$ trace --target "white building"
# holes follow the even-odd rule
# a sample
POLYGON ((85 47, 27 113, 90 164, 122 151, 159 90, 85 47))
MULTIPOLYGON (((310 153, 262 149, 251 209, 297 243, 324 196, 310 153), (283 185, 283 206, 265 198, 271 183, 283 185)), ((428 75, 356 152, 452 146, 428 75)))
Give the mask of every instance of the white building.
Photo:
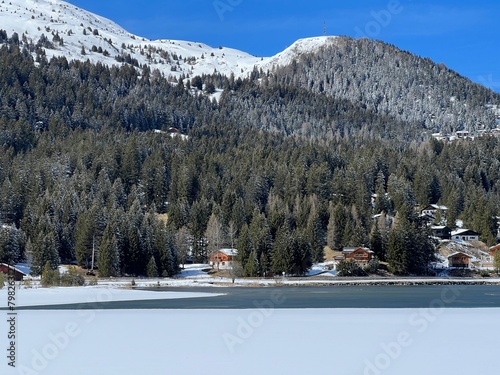
POLYGON ((452 240, 457 241, 478 241, 479 239, 479 233, 476 232, 468 229, 457 229, 451 233, 452 240))

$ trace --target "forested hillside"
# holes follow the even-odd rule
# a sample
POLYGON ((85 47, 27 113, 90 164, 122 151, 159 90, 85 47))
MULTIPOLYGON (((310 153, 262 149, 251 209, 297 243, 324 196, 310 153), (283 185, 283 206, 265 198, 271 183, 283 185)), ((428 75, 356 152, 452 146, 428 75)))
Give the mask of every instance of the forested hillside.
POLYGON ((346 37, 336 37, 316 51, 301 55, 289 65, 274 69, 273 80, 279 83, 300 87, 335 98, 348 100, 356 105, 406 123, 420 130, 428 130, 432 132, 452 133, 457 130, 477 131, 496 127, 494 112, 486 109, 486 104, 500 104, 500 95, 457 74, 449 69, 443 64, 437 64, 429 59, 420 57, 382 42, 368 39, 354 39, 346 37))
MULTIPOLYGON (((496 225, 494 217, 500 214, 500 146, 498 137, 448 143, 437 142, 419 131, 412 119, 397 119, 388 111, 344 97, 340 98, 287 80, 286 68, 281 72, 255 72, 246 80, 217 75, 197 77, 174 86, 163 75, 146 67, 138 70, 127 64, 115 68, 56 57, 48 62, 41 51, 35 57, 11 38, 6 38, 0 52, 0 262, 29 260, 36 275, 48 261, 52 269, 62 262, 74 262, 87 267, 93 246, 96 250, 100 276, 157 274, 167 276, 175 274, 187 255, 187 246, 193 246, 194 261, 205 261, 215 244, 237 247, 244 275, 252 276, 276 273, 303 274, 314 261, 322 261, 325 244, 337 250, 345 246, 368 245, 399 274, 423 274, 434 250, 415 208, 438 202, 448 206, 449 224, 461 217, 467 227, 479 231, 486 242, 495 243, 496 225), (218 102, 208 94, 210 86, 225 89, 218 102), (167 130, 173 126, 189 137, 172 136, 167 130)), ((470 100, 482 101, 472 91, 470 100)))

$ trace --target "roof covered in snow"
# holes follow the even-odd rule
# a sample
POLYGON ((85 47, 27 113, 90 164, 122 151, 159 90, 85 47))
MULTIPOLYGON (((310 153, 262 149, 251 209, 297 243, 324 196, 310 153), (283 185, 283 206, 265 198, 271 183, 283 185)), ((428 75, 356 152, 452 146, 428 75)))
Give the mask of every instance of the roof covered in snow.
POLYGON ((237 254, 237 249, 225 248, 221 249, 219 251, 229 256, 236 256, 237 254))
POLYGON ((454 231, 451 232, 452 236, 463 235, 478 235, 480 234, 474 231, 469 229, 464 228, 462 229, 458 229, 454 231))

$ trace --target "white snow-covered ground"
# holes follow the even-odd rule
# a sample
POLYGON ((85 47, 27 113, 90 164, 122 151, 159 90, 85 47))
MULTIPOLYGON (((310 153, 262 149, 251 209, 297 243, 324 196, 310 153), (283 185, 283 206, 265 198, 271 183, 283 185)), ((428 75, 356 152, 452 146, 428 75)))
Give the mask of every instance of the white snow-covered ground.
MULTIPOLYGON (((66 304, 86 303, 120 301, 143 300, 184 298, 207 297, 221 295, 214 293, 177 292, 159 291, 148 291, 120 288, 120 283, 112 286, 72 287, 48 288, 32 288, 28 289, 22 288, 17 288, 15 305, 19 307, 22 306, 36 306, 66 304)), ((0 292, 0 301, 4 301, 7 307, 7 294, 8 290, 5 286, 0 292)), ((4 305, 0 302, 0 307, 4 305)))
POLYGON ((271 301, 261 309, 245 310, 157 310, 19 311, 16 316, 16 341, 14 345, 15 368, 9 366, 8 325, 6 311, 1 311, 0 332, 4 332, 0 339, 4 354, 0 360, 1 373, 6 375, 33 374, 55 375, 59 374, 86 375, 90 373, 118 375, 155 374, 215 374, 219 375, 282 374, 329 374, 350 375, 495 374, 498 370, 496 362, 499 309, 385 309, 274 309, 271 301))
POLYGON ((312 265, 311 269, 307 272, 307 276, 314 276, 318 275, 327 276, 335 276, 337 272, 334 268, 335 266, 335 262, 333 261, 328 261, 330 262, 321 263, 317 263, 312 265))
POLYGON ((200 279, 204 279, 212 277, 206 272, 204 271, 211 269, 211 266, 208 264, 186 264, 182 270, 181 268, 181 271, 177 278, 186 278, 193 279, 193 278, 200 279))

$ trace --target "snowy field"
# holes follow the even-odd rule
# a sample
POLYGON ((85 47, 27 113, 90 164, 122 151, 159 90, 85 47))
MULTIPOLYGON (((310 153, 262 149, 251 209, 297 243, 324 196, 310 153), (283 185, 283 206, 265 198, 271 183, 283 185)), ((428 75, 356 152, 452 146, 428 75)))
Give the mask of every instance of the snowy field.
MULTIPOLYGON (((0 341, 5 354, 0 361, 1 374, 87 375, 91 373, 125 375, 150 374, 232 374, 370 374, 418 375, 425 374, 496 374, 495 358, 499 329, 497 323, 500 309, 444 309, 438 300, 426 309, 273 309, 279 302, 279 295, 257 308, 249 310, 93 310, 53 311, 17 311, 15 318, 15 340, 13 352, 16 368, 9 366, 10 340, 6 337, 11 332, 8 311, 0 311, 0 341)), ((119 300, 134 298, 175 298, 177 294, 152 293, 102 288, 57 288, 53 289, 36 289, 29 298, 36 305, 37 298, 52 303, 97 300, 119 300)), ((178 297, 207 296, 200 293, 180 293, 178 297)), ((5 288, 0 294, 0 298, 6 302, 5 288)), ((22 290, 18 292, 18 301, 27 290, 22 290)))

